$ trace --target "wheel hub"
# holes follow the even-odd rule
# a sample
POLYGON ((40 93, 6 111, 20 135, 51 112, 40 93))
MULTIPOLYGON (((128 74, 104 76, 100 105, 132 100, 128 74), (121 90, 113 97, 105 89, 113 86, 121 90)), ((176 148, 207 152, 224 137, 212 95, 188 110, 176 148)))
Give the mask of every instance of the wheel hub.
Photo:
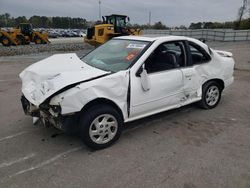
POLYGON ((94 119, 89 129, 89 134, 92 141, 98 144, 104 144, 112 140, 115 136, 117 132, 118 127, 118 123, 115 117, 109 114, 103 114, 94 119))
POLYGON ((3 42, 6 46, 9 42, 8 39, 4 39, 3 42))
POLYGON ((219 98, 219 94, 220 92, 218 87, 216 86, 212 86, 208 88, 206 95, 206 102, 209 106, 213 106, 214 105, 218 102, 219 98))

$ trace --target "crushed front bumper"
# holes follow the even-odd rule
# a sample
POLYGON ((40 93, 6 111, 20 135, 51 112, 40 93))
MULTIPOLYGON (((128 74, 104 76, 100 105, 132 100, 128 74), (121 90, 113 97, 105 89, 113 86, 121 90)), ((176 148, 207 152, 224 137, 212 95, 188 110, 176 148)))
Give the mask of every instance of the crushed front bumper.
POLYGON ((34 105, 27 100, 23 94, 21 97, 21 101, 24 113, 33 117, 36 117, 40 119, 44 126, 50 126, 52 125, 58 129, 69 132, 72 132, 72 130, 75 130, 78 124, 78 114, 74 114, 65 116, 62 116, 60 113, 60 109, 54 107, 57 107, 55 106, 51 106, 44 104, 42 104, 38 107, 34 105))
POLYGON ((39 108, 38 108, 27 100, 23 94, 21 97, 21 102, 23 109, 24 113, 27 115, 29 115, 33 117, 40 117, 40 113, 39 108))

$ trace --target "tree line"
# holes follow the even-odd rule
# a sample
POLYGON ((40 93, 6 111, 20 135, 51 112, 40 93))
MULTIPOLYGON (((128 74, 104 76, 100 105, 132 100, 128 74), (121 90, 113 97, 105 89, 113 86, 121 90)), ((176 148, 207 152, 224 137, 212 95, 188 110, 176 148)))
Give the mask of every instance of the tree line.
POLYGON ((220 23, 222 22, 203 22, 191 23, 189 27, 189 29, 242 29, 242 30, 246 29, 250 29, 250 18, 246 19, 243 19, 239 24, 239 26, 237 21, 226 22, 220 23))
MULTIPOLYGON (((35 28, 60 28, 65 29, 69 28, 78 29, 86 29, 91 26, 92 26, 97 22, 89 21, 85 20, 87 19, 81 18, 61 17, 57 16, 55 17, 39 16, 35 15, 29 18, 29 19, 24 16, 14 17, 13 17, 8 13, 4 13, 6 14, 0 14, 0 28, 3 27, 15 27, 20 23, 32 23, 35 28)), ((189 27, 187 27, 183 25, 178 27, 174 27, 173 29, 228 29, 236 29, 237 22, 235 21, 231 21, 233 22, 223 22, 225 23, 217 22, 203 22, 191 23, 189 27)), ((130 28, 131 27, 143 29, 171 29, 173 28, 168 27, 160 21, 158 21, 152 25, 146 24, 129 24, 130 28)), ((242 21, 237 29, 250 29, 250 18, 242 20, 242 21)))
POLYGON ((24 16, 14 17, 12 17, 9 13, 5 13, 0 15, 0 27, 15 27, 21 23, 32 23, 35 28, 61 28, 65 29, 69 28, 80 29, 85 29, 87 28, 89 23, 88 23, 86 19, 80 18, 62 17, 56 16, 58 17, 37 16, 35 15, 29 18, 29 19, 24 16))

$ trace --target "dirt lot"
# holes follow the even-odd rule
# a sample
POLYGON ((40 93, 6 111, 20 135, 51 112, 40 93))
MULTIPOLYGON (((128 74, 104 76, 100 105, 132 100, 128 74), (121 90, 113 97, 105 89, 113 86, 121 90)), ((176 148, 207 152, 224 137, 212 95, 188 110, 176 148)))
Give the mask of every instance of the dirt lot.
MULTIPOLYGON (((0 57, 0 165, 0 187, 107 187, 171 187, 192 188, 219 187, 232 188, 236 187, 245 188, 250 188, 250 112, 250 43, 210 43, 214 48, 229 50, 233 52, 237 61, 235 73, 235 82, 223 95, 222 100, 218 107, 212 110, 203 110, 193 105, 163 113, 127 124, 124 132, 117 144, 104 150, 93 152, 86 148, 77 137, 67 135, 52 128, 45 128, 40 125, 33 126, 31 118, 24 115, 20 104, 21 86, 18 74, 29 65, 52 54, 54 52, 18 56, 0 57)), ((77 54, 85 53, 90 49, 84 49, 77 54)))

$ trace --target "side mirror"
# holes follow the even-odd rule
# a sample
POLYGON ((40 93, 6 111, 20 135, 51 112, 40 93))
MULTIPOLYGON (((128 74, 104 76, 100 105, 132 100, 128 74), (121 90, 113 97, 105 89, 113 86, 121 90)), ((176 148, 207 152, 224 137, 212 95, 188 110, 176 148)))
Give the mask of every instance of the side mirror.
POLYGON ((143 72, 143 67, 140 67, 136 73, 136 77, 141 77, 141 73, 143 72))
POLYGON ((137 74, 139 74, 140 79, 143 90, 146 91, 150 90, 151 87, 149 78, 147 72, 145 68, 145 65, 144 65, 138 70, 137 74))
POLYGON ((204 43, 206 43, 206 39, 204 38, 199 38, 200 41, 204 43))

